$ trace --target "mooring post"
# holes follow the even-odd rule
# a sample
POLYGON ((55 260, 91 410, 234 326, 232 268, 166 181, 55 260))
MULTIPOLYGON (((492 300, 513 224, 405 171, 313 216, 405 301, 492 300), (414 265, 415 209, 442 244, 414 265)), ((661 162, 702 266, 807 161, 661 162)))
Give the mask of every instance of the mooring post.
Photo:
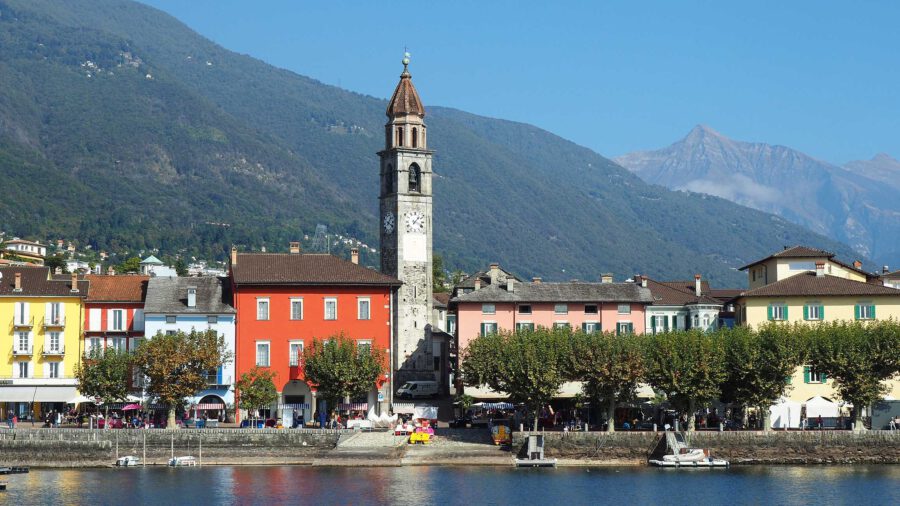
POLYGON ((199 443, 199 465, 202 466, 202 431, 198 431, 199 443))
POLYGON ((143 449, 142 464, 145 468, 146 464, 146 431, 147 430, 143 431, 143 449))
POLYGON ((116 437, 115 446, 115 454, 117 461, 119 457, 119 451, 118 432, 115 432, 116 437))
POLYGON ((171 437, 171 458, 174 459, 174 432, 172 432, 171 437))

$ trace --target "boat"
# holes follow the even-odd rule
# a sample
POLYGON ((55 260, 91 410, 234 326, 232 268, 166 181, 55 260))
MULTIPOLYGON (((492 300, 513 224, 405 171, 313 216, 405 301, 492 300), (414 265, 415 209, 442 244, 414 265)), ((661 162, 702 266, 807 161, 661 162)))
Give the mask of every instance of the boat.
POLYGON ((197 466, 198 464, 196 458, 192 456, 182 456, 169 459, 168 465, 172 467, 184 467, 197 466))
POLYGON ((506 419, 492 419, 489 423, 489 427, 491 432, 492 440, 495 445, 511 445, 512 439, 510 425, 510 421, 506 419))
POLYGON ((130 456, 126 456, 120 457, 116 460, 116 466, 124 467, 135 466, 140 465, 140 460, 138 457, 129 455, 130 456))
POLYGON ((6 491, 7 489, 7 482, 0 482, 0 491, 6 491))
POLYGON ((708 449, 689 448, 682 433, 666 432, 666 440, 668 448, 672 453, 664 456, 660 459, 652 459, 648 461, 652 466, 663 467, 673 467, 677 468, 684 467, 729 467, 729 461, 722 459, 718 459, 711 456, 708 449))
POLYGON ((0 475, 19 474, 24 474, 29 473, 29 467, 0 467, 0 475))
POLYGON ((515 458, 515 467, 556 467, 557 463, 557 458, 544 458, 544 435, 529 435, 528 437, 526 458, 515 458))

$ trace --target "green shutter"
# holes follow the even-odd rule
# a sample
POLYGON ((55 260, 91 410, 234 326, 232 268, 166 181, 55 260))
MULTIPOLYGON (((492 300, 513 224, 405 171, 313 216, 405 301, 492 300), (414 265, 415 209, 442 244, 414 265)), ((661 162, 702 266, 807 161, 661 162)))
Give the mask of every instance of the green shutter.
POLYGON ((486 327, 486 324, 484 323, 482 323, 480 327, 481 332, 481 336, 485 336, 486 335, 485 331, 486 327))
POLYGON ((668 315, 663 317, 664 329, 667 333, 669 329, 669 319, 668 315))
POLYGON ((633 327, 633 323, 628 323, 627 326, 627 330, 629 334, 633 334, 634 330, 633 327))
POLYGON ((871 305, 870 308, 870 317, 873 319, 877 318, 876 317, 875 309, 875 305, 871 305))
POLYGON ((621 333, 621 324, 616 324, 616 335, 620 335, 621 333))
POLYGON ((804 366, 804 383, 810 383, 810 367, 808 366, 804 366))
POLYGON ((651 316, 651 329, 653 334, 656 334, 656 318, 655 316, 651 316))
POLYGON ((783 320, 788 321, 789 319, 788 311, 788 307, 789 306, 785 305, 783 307, 783 320))
POLYGON ((787 384, 792 384, 792 375, 790 375, 786 377, 785 382, 787 384))
POLYGON ((808 305, 804 305, 803 308, 803 319, 805 320, 809 320, 809 307, 808 305))
POLYGON ((858 304, 854 306, 854 315, 856 320, 859 320, 860 318, 860 304, 859 306, 858 304))
POLYGON ((584 322, 582 324, 582 331, 583 333, 587 333, 587 324, 588 323, 584 322))
POLYGON ((773 319, 773 309, 772 305, 769 305, 767 308, 767 319, 770 321, 774 320, 773 319))
POLYGON ((826 383, 827 379, 827 377, 825 373, 823 371, 820 375, 821 383, 824 384, 826 383))
POLYGON ((824 309, 824 305, 820 305, 822 306, 819 306, 819 316, 820 320, 824 321, 825 320, 824 309))

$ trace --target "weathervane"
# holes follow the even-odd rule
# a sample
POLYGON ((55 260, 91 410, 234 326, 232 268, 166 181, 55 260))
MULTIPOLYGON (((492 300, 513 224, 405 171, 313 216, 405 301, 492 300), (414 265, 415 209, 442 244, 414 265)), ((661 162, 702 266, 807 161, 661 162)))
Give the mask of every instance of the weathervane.
POLYGON ((411 56, 407 49, 406 45, 404 48, 404 56, 402 60, 402 62, 404 66, 404 73, 408 72, 407 71, 407 68, 410 61, 410 56, 411 56))

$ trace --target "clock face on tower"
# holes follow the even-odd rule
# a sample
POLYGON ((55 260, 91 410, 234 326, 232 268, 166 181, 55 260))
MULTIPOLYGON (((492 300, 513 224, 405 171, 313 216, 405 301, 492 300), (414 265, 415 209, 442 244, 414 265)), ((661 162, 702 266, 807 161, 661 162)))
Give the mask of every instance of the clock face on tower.
POLYGON ((384 231, 388 234, 392 233, 394 229, 395 225, 395 218, 393 212, 389 212, 384 216, 383 223, 384 231))
POLYGON ((413 233, 420 233, 424 231, 425 227, 425 217, 423 213, 417 211, 413 211, 406 215, 406 221, 407 231, 413 233))

